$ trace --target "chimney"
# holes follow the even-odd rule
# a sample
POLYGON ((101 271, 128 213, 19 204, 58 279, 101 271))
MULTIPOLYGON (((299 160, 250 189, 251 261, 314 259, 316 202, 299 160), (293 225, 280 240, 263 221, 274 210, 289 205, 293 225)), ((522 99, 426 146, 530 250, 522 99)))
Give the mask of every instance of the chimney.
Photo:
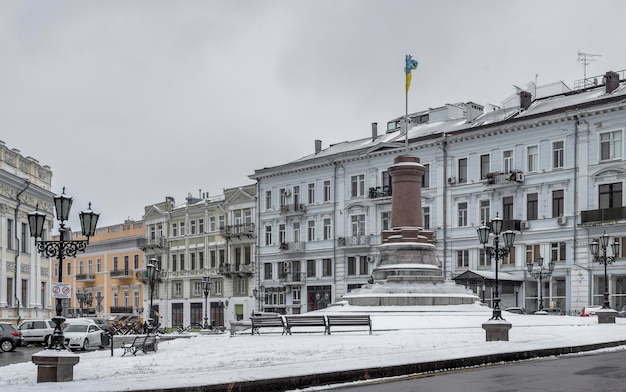
POLYGON ((532 96, 530 92, 525 91, 521 91, 519 92, 520 100, 520 109, 524 110, 528 109, 531 104, 532 98, 532 96))
POLYGON ((604 78, 606 89, 606 93, 608 94, 613 92, 618 86, 619 88, 619 77, 618 73, 612 71, 608 71, 605 75, 604 78))
POLYGON ((315 140, 315 154, 316 154, 320 153, 322 148, 321 147, 321 140, 315 140))
POLYGON ((465 113, 467 122, 471 122, 478 117, 483 114, 484 108, 483 106, 477 104, 472 102, 469 102, 465 104, 465 108, 466 112, 465 113))
POLYGON ((374 142, 377 137, 377 124, 378 123, 374 122, 371 124, 372 140, 374 142))

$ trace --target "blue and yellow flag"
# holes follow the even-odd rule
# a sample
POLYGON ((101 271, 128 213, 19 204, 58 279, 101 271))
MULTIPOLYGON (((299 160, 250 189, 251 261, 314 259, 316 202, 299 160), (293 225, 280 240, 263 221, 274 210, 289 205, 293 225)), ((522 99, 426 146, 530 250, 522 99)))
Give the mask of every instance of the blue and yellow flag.
POLYGON ((408 93, 410 86, 412 75, 411 71, 416 68, 418 64, 417 60, 413 59, 411 55, 406 55, 405 62, 405 68, 404 68, 406 76, 406 93, 408 93))

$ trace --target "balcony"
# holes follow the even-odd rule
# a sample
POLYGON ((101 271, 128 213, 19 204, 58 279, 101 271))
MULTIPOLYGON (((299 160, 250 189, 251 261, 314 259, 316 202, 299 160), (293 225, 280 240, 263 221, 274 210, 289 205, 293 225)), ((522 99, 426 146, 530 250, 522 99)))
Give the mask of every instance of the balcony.
POLYGON ((110 277, 113 279, 124 279, 133 278, 133 272, 127 269, 125 270, 111 270, 110 273, 110 277))
POLYGON ((518 170, 514 170, 507 173, 500 172, 496 172, 488 173, 485 178, 487 185, 491 186, 516 184, 523 183, 525 179, 524 173, 518 170))
MULTIPOLYGON (((522 227, 522 221, 520 220, 503 220, 502 231, 503 232, 508 230, 517 231, 521 231, 522 227)), ((490 221, 485 224, 490 228, 491 231, 493 231, 492 221, 490 221)))
POLYGON ((239 238, 249 238, 251 239, 255 237, 255 227, 254 223, 249 223, 245 224, 239 224, 224 226, 220 227, 220 234, 226 239, 239 238))
POLYGON ((293 253, 304 252, 305 248, 305 246, 304 242, 283 242, 279 244, 279 250, 284 251, 288 253, 293 253))
POLYGON ((614 207, 612 208, 599 209, 593 210, 581 211, 581 223, 593 225, 594 224, 602 224, 606 223, 626 220, 626 207, 614 207))
POLYGON ((299 204, 287 204, 283 205, 280 207, 280 211, 281 215, 289 216, 302 215, 306 212, 306 205, 302 203, 297 203, 299 204))
POLYGON ((95 274, 77 274, 76 277, 76 281, 88 282, 92 282, 95 281, 95 274))
POLYGON ((369 235, 360 235, 362 236, 340 237, 337 238, 338 243, 338 246, 369 246, 371 241, 370 242, 371 239, 369 235))
POLYGON ((368 198, 373 199, 388 197, 392 196, 392 192, 391 187, 387 186, 383 186, 385 187, 375 187, 369 188, 368 198))
POLYGON ((287 285, 295 285, 300 286, 305 284, 306 280, 306 273, 300 272, 293 272, 289 273, 284 273, 279 275, 279 282, 284 284, 287 285))
POLYGON ((156 238, 141 238, 137 239, 137 247, 141 249, 145 252, 146 250, 153 249, 161 249, 167 247, 167 238, 163 236, 160 236, 156 238))

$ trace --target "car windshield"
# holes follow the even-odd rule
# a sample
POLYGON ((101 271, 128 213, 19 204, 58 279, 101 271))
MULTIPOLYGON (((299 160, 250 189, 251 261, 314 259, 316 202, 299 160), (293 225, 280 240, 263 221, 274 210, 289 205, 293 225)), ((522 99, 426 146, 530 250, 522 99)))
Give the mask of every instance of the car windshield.
POLYGON ((86 325, 75 325, 69 324, 64 328, 64 332, 86 332, 88 326, 86 325))

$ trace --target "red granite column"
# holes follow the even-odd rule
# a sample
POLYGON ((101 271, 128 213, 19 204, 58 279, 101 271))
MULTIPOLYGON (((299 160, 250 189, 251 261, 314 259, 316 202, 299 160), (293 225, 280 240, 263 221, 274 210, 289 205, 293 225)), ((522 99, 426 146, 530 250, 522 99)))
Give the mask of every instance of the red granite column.
POLYGON ((394 228, 409 227, 414 228, 423 226, 421 202, 421 186, 422 176, 425 169, 417 157, 405 156, 400 156, 395 158, 394 165, 389 168, 390 173, 392 177, 392 219, 391 226, 394 228))

